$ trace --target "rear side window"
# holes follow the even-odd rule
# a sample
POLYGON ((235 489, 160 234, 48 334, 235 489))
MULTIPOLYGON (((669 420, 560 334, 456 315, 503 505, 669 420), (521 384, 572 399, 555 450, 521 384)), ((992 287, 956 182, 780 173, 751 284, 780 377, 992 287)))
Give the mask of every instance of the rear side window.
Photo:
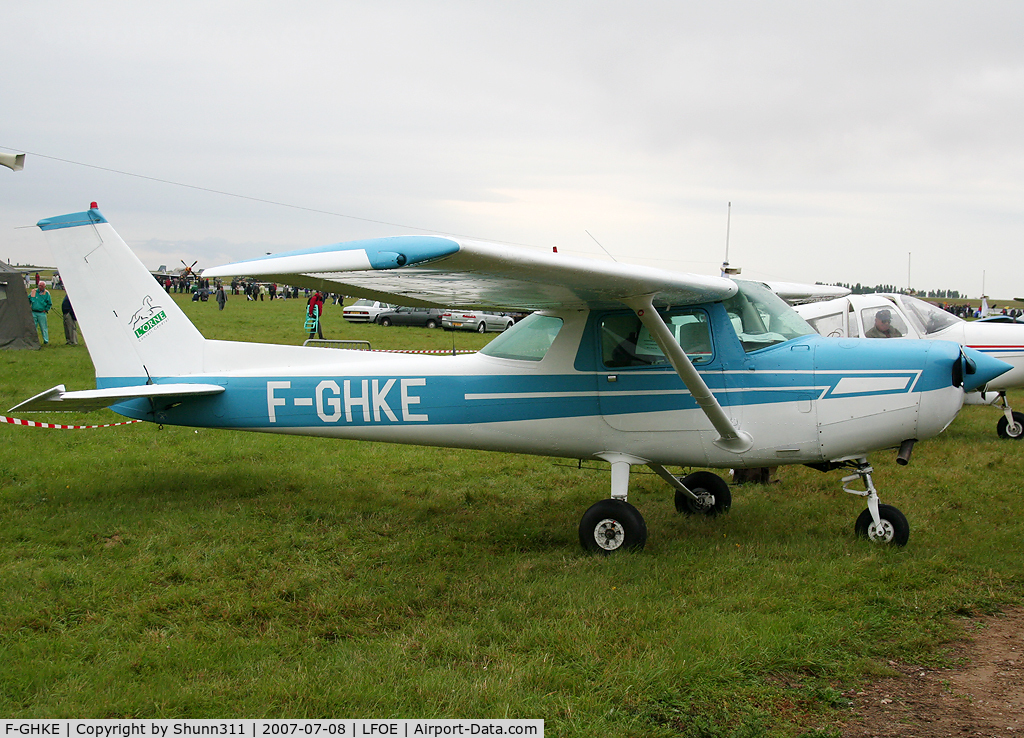
POLYGON ((563 324, 563 320, 557 317, 533 313, 498 336, 478 353, 498 358, 532 361, 541 361, 550 348, 563 324))
MULTIPOLYGON (((669 361, 659 347, 650 333, 633 312, 607 315, 601 321, 601 341, 602 359, 605 366, 617 368, 623 367, 668 365, 669 361)), ((702 310, 676 310, 660 315, 694 365, 711 363, 713 357, 711 335, 707 313, 702 310)))
POLYGON ((818 317, 806 319, 807 321, 820 335, 830 337, 846 337, 843 318, 845 313, 838 312, 818 317))

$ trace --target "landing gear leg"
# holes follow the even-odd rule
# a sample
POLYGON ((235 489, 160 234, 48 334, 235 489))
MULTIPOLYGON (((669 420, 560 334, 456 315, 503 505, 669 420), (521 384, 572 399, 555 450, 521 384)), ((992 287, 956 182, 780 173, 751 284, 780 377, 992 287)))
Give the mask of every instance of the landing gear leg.
POLYGON ((622 549, 639 550, 644 547, 647 537, 646 523, 638 510, 627 501, 630 466, 635 463, 647 463, 640 459, 622 454, 606 454, 601 457, 611 463, 611 499, 602 500, 589 508, 583 515, 579 528, 580 545, 587 551, 606 555, 622 549))
POLYGON ((1009 404, 1005 391, 998 393, 998 401, 1003 413, 1003 417, 997 422, 997 433, 1000 438, 1004 438, 1018 440, 1024 439, 1024 413, 1013 411, 1009 404))
POLYGON ((858 518, 855 525, 856 534, 873 542, 903 547, 909 539, 909 525, 905 517, 896 507, 880 504, 878 495, 872 480, 873 469, 868 463, 866 458, 862 458, 857 461, 854 474, 842 478, 843 491, 867 498, 868 507, 858 518), (859 479, 863 481, 866 490, 851 489, 848 484, 859 479))

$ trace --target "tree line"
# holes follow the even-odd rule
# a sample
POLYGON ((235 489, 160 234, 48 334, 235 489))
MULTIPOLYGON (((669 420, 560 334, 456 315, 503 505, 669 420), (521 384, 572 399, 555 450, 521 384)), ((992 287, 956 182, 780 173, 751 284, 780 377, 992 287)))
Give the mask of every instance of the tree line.
POLYGON ((840 286, 851 290, 852 294, 896 293, 911 294, 919 297, 956 300, 961 298, 961 294, 956 290, 931 290, 925 291, 909 290, 902 288, 898 288, 893 285, 883 284, 871 286, 858 283, 854 284, 840 283, 834 283, 834 286, 840 286))

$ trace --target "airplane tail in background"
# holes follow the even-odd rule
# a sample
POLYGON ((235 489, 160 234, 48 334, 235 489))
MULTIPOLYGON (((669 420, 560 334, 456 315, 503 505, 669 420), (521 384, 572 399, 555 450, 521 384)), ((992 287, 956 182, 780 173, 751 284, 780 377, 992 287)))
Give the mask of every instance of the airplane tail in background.
POLYGON ((181 376, 201 371, 205 339, 114 230, 93 203, 91 210, 41 220, 37 225, 44 232, 87 343, 99 387, 143 383, 151 378, 181 376))

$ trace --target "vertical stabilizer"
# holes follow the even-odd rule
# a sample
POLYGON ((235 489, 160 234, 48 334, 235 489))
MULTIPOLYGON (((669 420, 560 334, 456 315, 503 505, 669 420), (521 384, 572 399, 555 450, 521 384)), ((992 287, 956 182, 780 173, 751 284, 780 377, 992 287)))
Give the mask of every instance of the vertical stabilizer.
POLYGON ((84 335, 95 367, 98 387, 136 383, 141 379, 186 375, 201 371, 205 339, 94 206, 89 211, 43 219, 37 224, 45 234, 84 335))

